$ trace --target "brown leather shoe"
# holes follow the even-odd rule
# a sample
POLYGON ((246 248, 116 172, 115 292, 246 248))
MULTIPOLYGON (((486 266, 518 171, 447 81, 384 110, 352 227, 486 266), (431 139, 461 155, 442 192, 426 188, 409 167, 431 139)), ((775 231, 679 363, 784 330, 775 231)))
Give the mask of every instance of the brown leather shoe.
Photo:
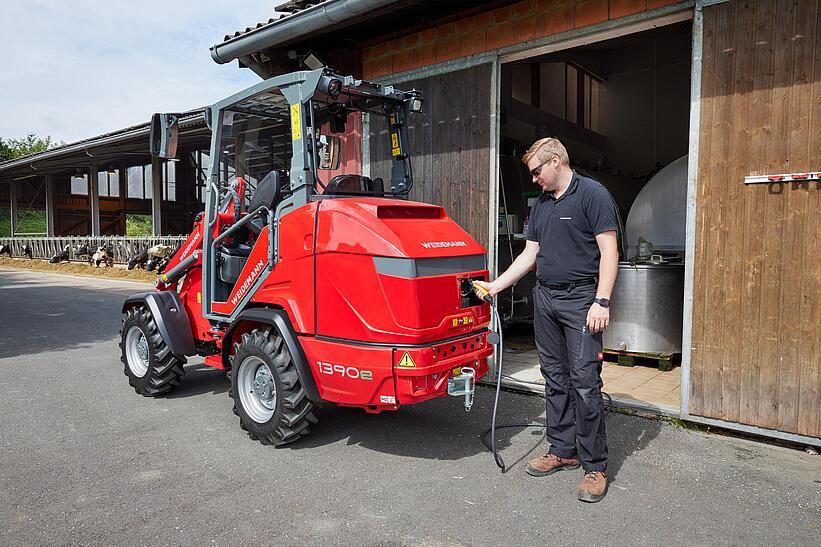
POLYGON ((532 476, 541 477, 549 475, 564 469, 576 469, 580 467, 580 460, 573 458, 562 458, 550 453, 543 456, 538 457, 528 461, 526 468, 527 473, 532 476))
POLYGON ((578 499, 585 502, 592 503, 598 502, 605 497, 608 489, 608 484, 606 472, 591 471, 587 471, 581 481, 579 487, 578 499))

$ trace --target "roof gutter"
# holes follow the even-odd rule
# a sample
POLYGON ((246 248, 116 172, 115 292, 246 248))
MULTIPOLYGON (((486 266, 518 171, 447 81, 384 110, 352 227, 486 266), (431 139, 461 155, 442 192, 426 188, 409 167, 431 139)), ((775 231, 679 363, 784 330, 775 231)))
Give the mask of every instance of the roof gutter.
POLYGON ((213 60, 221 65, 261 50, 284 44, 295 39, 303 38, 307 35, 336 25, 349 24, 368 13, 401 2, 397 0, 328 0, 290 16, 260 27, 210 47, 213 60))

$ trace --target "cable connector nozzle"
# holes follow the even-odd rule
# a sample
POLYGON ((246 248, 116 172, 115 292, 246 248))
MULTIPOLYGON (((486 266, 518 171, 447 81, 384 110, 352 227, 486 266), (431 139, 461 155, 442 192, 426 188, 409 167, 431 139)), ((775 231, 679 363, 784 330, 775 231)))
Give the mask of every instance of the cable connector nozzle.
POLYGON ((481 298, 487 302, 492 303, 493 298, 490 294, 488 290, 481 286, 478 281, 474 280, 471 283, 475 290, 481 294, 481 298))

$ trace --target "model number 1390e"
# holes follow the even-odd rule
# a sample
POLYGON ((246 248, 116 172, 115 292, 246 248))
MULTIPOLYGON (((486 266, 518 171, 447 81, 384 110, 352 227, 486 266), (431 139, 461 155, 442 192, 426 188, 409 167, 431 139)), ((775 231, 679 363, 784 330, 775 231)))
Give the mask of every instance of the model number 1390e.
POLYGON ((373 381, 372 371, 368 370, 361 370, 355 367, 318 361, 319 370, 323 374, 332 375, 338 375, 352 379, 358 379, 366 381, 373 381))

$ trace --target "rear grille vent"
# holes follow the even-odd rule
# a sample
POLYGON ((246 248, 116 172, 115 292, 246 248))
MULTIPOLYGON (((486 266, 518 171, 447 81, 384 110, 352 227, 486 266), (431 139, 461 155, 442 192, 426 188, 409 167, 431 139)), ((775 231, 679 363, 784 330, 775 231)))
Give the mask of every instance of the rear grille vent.
POLYGON ((377 217, 385 219, 438 219, 443 218, 443 209, 440 207, 409 206, 387 205, 377 207, 377 217))

